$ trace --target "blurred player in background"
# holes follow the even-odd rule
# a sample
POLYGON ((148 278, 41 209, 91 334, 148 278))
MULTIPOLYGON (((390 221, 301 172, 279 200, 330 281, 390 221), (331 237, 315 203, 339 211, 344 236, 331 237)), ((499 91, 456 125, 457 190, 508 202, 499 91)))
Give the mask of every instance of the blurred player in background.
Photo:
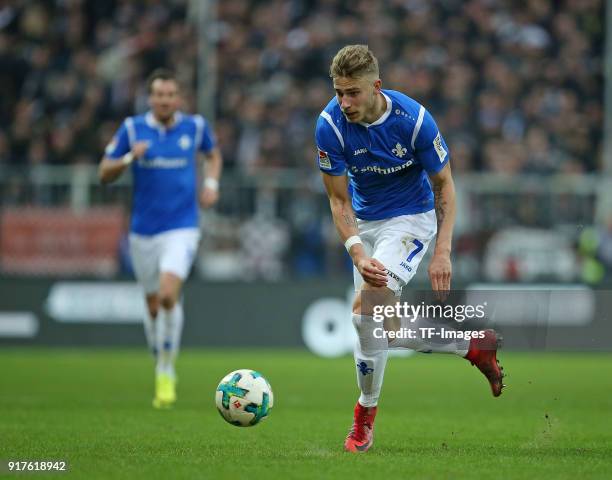
MULTIPOLYGON (((353 308, 353 321, 358 337, 355 353, 358 384, 361 394, 354 410, 354 423, 345 441, 345 449, 353 452, 369 450, 373 440, 373 427, 389 348, 407 348, 427 352, 448 352, 463 356, 479 368, 488 379, 494 396, 501 395, 503 374, 496 359, 497 337, 493 330, 484 331, 484 338, 456 339, 444 344, 428 342, 425 338, 386 340, 373 333, 380 326, 373 318, 373 304, 391 305, 414 275, 431 241, 436 237, 434 253, 428 270, 433 290, 441 293, 450 291, 451 273, 451 244, 455 213, 455 191, 449 163, 449 150, 432 117, 423 106, 400 92, 382 89, 377 60, 366 45, 349 45, 340 50, 333 59, 330 72, 336 94, 319 116, 316 128, 319 166, 330 202, 334 223, 354 263, 356 296, 353 308)), ((388 331, 406 327, 404 319, 393 319, 391 325, 385 324, 388 331)), ((411 324, 412 329, 419 333, 419 324, 411 324)))
POLYGON ((199 243, 198 213, 197 154, 202 152, 206 161, 206 175, 199 196, 199 203, 205 209, 217 203, 219 182, 222 166, 222 158, 210 126, 201 115, 188 115, 179 111, 181 100, 178 81, 171 71, 160 69, 153 72, 148 80, 149 103, 151 110, 143 115, 127 117, 107 148, 99 167, 99 177, 103 183, 113 182, 129 167, 132 171, 134 185, 130 234, 130 252, 137 280, 144 288, 148 313, 145 319, 145 331, 148 343, 156 359, 156 378, 153 405, 157 408, 170 407, 176 400, 176 378, 174 366, 178 352, 183 322, 181 287, 191 268, 199 243))

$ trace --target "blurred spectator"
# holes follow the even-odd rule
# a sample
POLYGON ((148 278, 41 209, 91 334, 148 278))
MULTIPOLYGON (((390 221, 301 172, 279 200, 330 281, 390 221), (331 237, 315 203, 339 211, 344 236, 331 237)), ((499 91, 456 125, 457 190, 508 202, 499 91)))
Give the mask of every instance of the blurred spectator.
MULTIPOLYGON (((388 0, 374 3, 366 0, 264 0, 256 2, 225 0, 218 2, 217 25, 208 37, 217 42, 218 91, 216 108, 220 143, 229 168, 248 173, 262 167, 300 167, 313 170, 313 127, 316 117, 334 93, 326 73, 332 56, 345 43, 368 42, 379 58, 385 87, 403 90, 431 108, 457 158, 457 168, 462 171, 477 170, 541 173, 594 171, 599 167, 602 138, 602 55, 604 32, 604 6, 602 0, 530 0, 519 4, 505 0, 388 0)), ((96 162, 119 118, 146 107, 146 93, 139 88, 144 78, 156 66, 174 67, 187 88, 187 99, 192 98, 198 62, 196 25, 188 20, 189 0, 94 1, 90 0, 0 1, 0 76, 4 90, 0 104, 0 162, 16 164, 96 162)))
POLYGON ((572 1, 532 0, 519 7, 509 1, 412 1, 390 0, 382 2, 326 0, 267 1, 250 4, 233 0, 219 3, 219 20, 223 31, 219 44, 219 74, 225 95, 233 100, 218 102, 218 115, 225 119, 233 118, 239 134, 239 145, 249 144, 248 156, 239 156, 237 167, 247 170, 259 166, 297 165, 308 168, 312 161, 311 129, 315 118, 333 94, 327 75, 328 65, 334 52, 345 43, 368 42, 380 59, 384 86, 406 91, 422 103, 430 105, 449 142, 458 148, 458 168, 463 171, 476 169, 510 173, 582 172, 597 169, 601 140, 603 5, 602 1, 572 1), (260 113, 254 126, 245 119, 245 110, 252 109, 254 101, 260 113), (527 143, 537 144, 538 152, 530 153, 527 143))
MULTIPOLYGON (((313 130, 316 118, 334 94, 327 70, 333 55, 346 43, 368 43, 379 58, 384 87, 404 91, 431 109, 451 149, 455 172, 487 171, 510 175, 596 172, 602 164, 604 5, 602 0, 529 0, 519 3, 506 0, 259 0, 218 0, 215 24, 203 32, 216 48, 216 60, 204 59, 216 68, 215 128, 227 169, 248 177, 267 168, 297 167, 300 174, 280 172, 284 179, 289 176, 290 195, 258 186, 251 190, 227 190, 209 235, 204 274, 216 278, 281 278, 288 274, 306 277, 350 272, 352 264, 338 240, 327 209, 316 193, 322 188, 314 160, 313 130)), ((174 68, 184 87, 185 110, 193 111, 198 68, 198 29, 193 0, 0 0, 0 166, 23 166, 25 171, 11 170, 4 180, 3 204, 58 203, 70 199, 67 188, 43 186, 39 171, 27 167, 48 164, 75 165, 96 163, 122 117, 147 110, 146 76, 156 67, 174 68)), ((584 218, 583 202, 562 204, 554 215, 544 196, 522 199, 492 193, 469 218, 477 224, 455 238, 462 259, 469 259, 456 271, 475 271, 482 229, 504 225, 548 225, 552 219, 584 218)))
POLYGON ((33 1, 0 2, 0 78, 4 87, 0 105, 0 163, 20 165, 47 163, 61 164, 94 163, 98 161, 105 145, 123 116, 133 114, 135 109, 146 108, 146 101, 138 101, 147 94, 138 90, 149 72, 160 65, 175 68, 189 90, 194 86, 196 58, 194 28, 186 21, 188 2, 184 0, 146 0, 136 1, 114 0, 99 3, 92 0, 31 0, 33 1))

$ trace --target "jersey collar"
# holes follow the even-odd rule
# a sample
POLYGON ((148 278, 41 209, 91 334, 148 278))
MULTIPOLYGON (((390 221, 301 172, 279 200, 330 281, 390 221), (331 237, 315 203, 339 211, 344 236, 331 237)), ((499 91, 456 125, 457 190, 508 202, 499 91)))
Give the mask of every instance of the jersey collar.
MULTIPOLYGON (((145 121, 149 127, 154 128, 165 130, 167 128, 155 119, 155 117, 151 111, 148 111, 145 116, 145 121)), ((183 118, 183 114, 178 110, 174 115, 174 122, 171 128, 175 127, 183 118)))
POLYGON ((369 124, 364 122, 357 122, 361 125, 367 128, 378 125, 384 123, 389 116, 391 112, 392 108, 392 101, 385 93, 381 91, 381 93, 385 99, 387 107, 385 112, 374 122, 369 124))

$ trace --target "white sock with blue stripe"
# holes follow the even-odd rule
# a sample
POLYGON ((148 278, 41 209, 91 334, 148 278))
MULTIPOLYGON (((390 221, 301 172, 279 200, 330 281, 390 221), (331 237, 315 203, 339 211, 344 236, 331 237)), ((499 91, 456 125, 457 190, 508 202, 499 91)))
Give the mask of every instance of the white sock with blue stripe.
POLYGON ((173 379, 175 376, 175 362, 179 352, 183 323, 183 308, 181 302, 177 302, 172 309, 168 310, 162 308, 158 328, 158 337, 159 335, 158 347, 159 351, 156 372, 170 375, 173 379))
POLYGON ((372 407, 377 405, 382 386, 388 354, 387 347, 387 339, 377 339, 373 329, 380 328, 382 324, 374 321, 372 316, 353 314, 352 319, 358 335, 358 340, 355 345, 354 356, 355 361, 358 387, 361 393, 359 399, 359 403, 363 406, 368 407, 372 407))

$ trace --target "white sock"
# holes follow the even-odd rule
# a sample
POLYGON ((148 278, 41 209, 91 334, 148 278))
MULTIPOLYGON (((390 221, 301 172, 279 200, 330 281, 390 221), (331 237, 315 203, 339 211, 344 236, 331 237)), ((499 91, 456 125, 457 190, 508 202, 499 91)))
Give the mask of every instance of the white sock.
POLYGON ((171 310, 162 309, 161 321, 158 323, 163 324, 159 330, 161 342, 158 342, 159 346, 159 352, 157 368, 157 373, 163 373, 175 378, 175 362, 179 351, 183 322, 183 310, 181 302, 177 302, 171 310))
POLYGON ((169 363, 169 352, 164 348, 166 343, 167 333, 167 311, 160 309, 155 323, 156 329, 157 358, 156 367, 156 374, 167 374, 167 367, 169 363))
POLYGON ((171 333, 171 338, 170 359, 172 372, 171 373, 174 377, 174 365, 179 352, 182 332, 184 321, 184 314, 182 301, 178 301, 175 305, 172 312, 173 318, 171 333))
POLYGON ((354 356, 356 366, 357 382, 361 393, 359 398, 359 402, 362 406, 369 407, 373 407, 377 405, 382 386, 388 353, 388 344, 386 339, 377 339, 375 336, 375 328, 382 328, 382 323, 374 322, 373 316, 352 314, 353 324, 358 334, 358 340, 355 345, 354 356))
POLYGON ((454 328, 420 317, 412 323, 408 317, 400 317, 401 329, 408 329, 414 332, 416 338, 395 338, 389 340, 389 348, 406 348, 425 353, 450 353, 459 355, 463 357, 467 354, 470 341, 462 338, 443 338, 436 336, 427 336, 420 328, 435 328, 437 333, 442 325, 446 332, 456 332, 454 328))
POLYGON ((144 317, 144 327, 147 344, 154 357, 157 358, 158 354, 157 335, 157 323, 156 319, 151 316, 147 310, 144 317))

